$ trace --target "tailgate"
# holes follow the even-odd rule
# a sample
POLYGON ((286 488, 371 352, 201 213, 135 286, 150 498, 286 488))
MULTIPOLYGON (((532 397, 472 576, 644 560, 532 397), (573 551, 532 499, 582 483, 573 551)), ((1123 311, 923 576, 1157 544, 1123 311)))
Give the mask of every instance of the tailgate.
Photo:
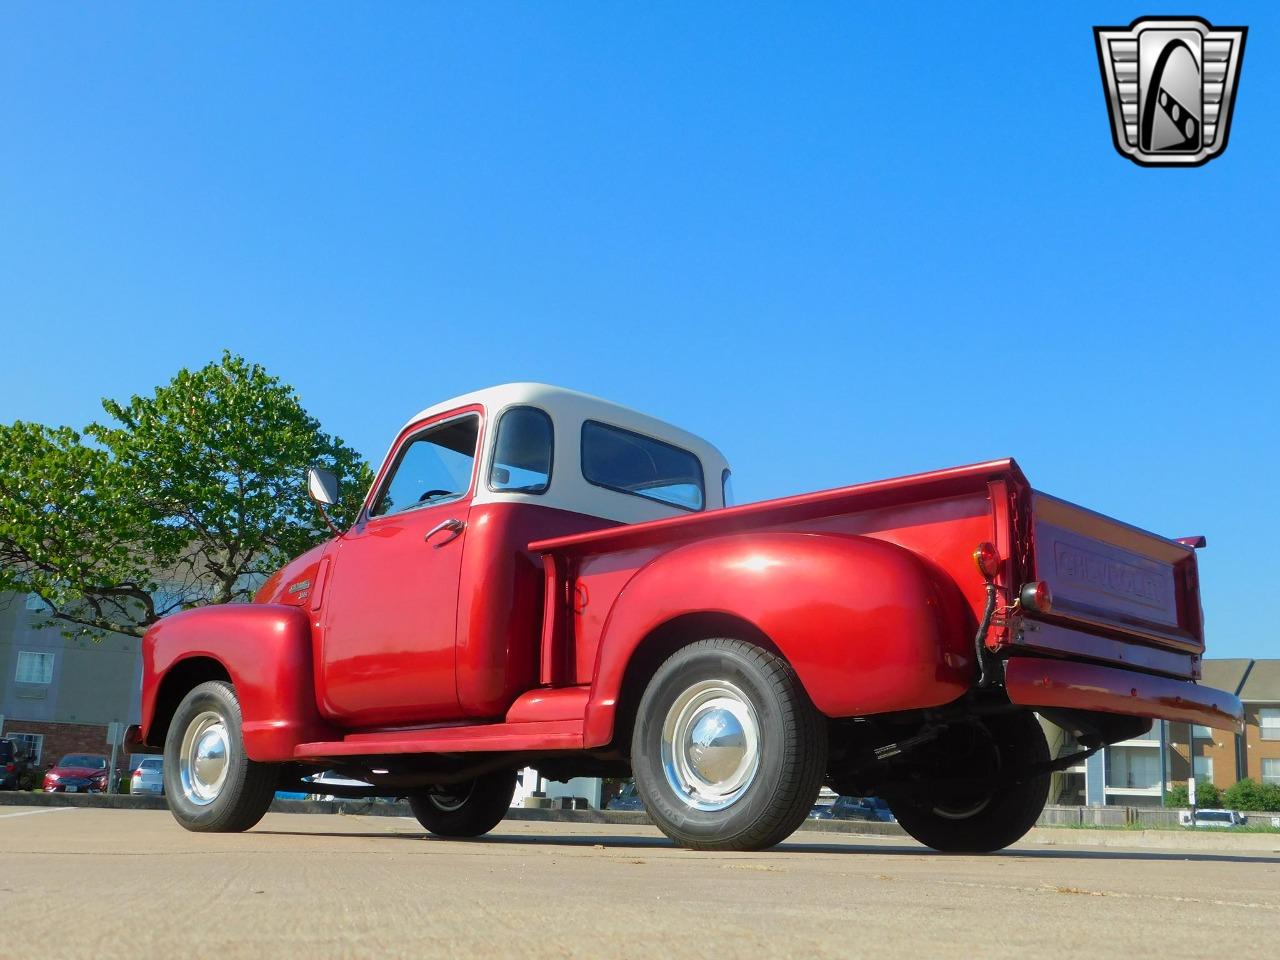
MULTIPOLYGON (((1117 641, 1112 646, 1122 650, 1132 645, 1152 650, 1152 656, 1101 656, 1168 672, 1192 674, 1204 647, 1196 558, 1192 548, 1035 491, 1032 495, 1031 535, 1034 579, 1046 582, 1052 591, 1052 612, 1039 620, 1117 641), (1157 650, 1178 654, 1165 659, 1155 659, 1157 650)), ((1056 631, 1045 629, 1041 642, 1051 642, 1056 631)))

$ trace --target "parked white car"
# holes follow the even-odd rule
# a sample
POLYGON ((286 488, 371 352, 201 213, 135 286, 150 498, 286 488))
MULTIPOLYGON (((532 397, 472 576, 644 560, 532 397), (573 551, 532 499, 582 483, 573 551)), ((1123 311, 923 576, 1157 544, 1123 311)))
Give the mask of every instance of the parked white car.
POLYGON ((163 758, 159 756, 143 757, 131 775, 130 792, 135 795, 145 795, 160 796, 164 794, 164 787, 162 766, 163 758))
POLYGON ((1196 809, 1194 825, 1192 824, 1190 811, 1180 811, 1179 821, 1182 826, 1209 827, 1224 827, 1231 828, 1243 826, 1247 823, 1247 817, 1238 811, 1222 809, 1196 809))

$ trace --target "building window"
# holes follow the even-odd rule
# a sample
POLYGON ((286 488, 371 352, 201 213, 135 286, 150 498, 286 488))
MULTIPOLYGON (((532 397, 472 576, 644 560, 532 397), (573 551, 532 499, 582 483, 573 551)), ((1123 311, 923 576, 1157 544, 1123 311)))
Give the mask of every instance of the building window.
POLYGON ((620 428, 589 420, 583 423, 581 435, 581 467, 584 478, 595 485, 693 511, 702 510, 705 504, 703 475, 700 461, 693 453, 659 440, 620 428))
POLYGON ((43 735, 17 732, 7 732, 3 735, 13 743, 17 752, 25 755, 31 765, 38 765, 41 759, 43 735))
POLYGON ((1193 758, 1193 772, 1196 779, 1211 782, 1213 781, 1213 757, 1198 756, 1193 758))
POLYGON ((1212 728, 1205 725, 1200 725, 1198 724, 1193 726, 1193 737, 1201 739, 1212 739, 1214 735, 1212 728))
POLYGON ((1259 722, 1261 739, 1268 740, 1280 740, 1280 708, 1264 708, 1259 710, 1259 722))
POLYGON ((1158 751, 1135 747, 1110 747, 1106 752, 1106 787, 1125 789, 1156 789, 1160 781, 1160 763, 1158 751))
POLYGON ((49 684, 52 679, 54 660, 54 653, 19 651, 17 658, 17 664, 15 679, 17 683, 40 684, 49 684))
POLYGON ((1261 760, 1261 778, 1263 783, 1276 785, 1280 786, 1280 758, 1272 758, 1261 760))

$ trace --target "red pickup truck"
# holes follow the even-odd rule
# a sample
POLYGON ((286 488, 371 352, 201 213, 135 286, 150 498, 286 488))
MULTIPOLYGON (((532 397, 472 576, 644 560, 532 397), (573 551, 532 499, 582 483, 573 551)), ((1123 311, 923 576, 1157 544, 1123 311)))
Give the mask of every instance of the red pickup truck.
MULTIPOLYGON (((424 828, 443 836, 476 836, 494 828, 511 804, 517 770, 531 764, 551 778, 632 775, 653 822, 678 843, 699 849, 759 849, 778 843, 799 826, 824 783, 843 794, 882 796, 907 832, 937 850, 990 852, 1020 839, 1045 804, 1050 775, 1102 746, 1143 733, 1155 717, 1237 730, 1242 706, 1231 694, 1197 685, 1204 645, 1195 548, 1204 541, 1163 538, 1038 492, 1009 459, 730 507, 728 464, 713 446, 677 428, 591 396, 536 384, 514 384, 480 391, 424 410, 397 435, 354 524, 273 574, 251 604, 206 607, 165 618, 145 636, 141 738, 165 753, 166 796, 177 821, 191 830, 243 831, 261 819, 276 789, 304 789, 303 777, 330 769, 367 785, 325 791, 407 797, 424 828), (1051 758, 1038 716, 1071 732, 1082 751, 1051 758)), ((321 509, 337 500, 334 476, 313 468, 307 482, 321 509)))

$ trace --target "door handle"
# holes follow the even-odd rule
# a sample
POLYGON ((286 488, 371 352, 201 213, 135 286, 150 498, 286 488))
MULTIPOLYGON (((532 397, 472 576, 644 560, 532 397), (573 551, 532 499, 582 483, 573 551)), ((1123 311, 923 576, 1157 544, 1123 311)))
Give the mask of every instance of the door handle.
POLYGON ((429 542, 434 535, 442 531, 449 531, 451 535, 433 545, 437 549, 450 542, 461 534, 465 528, 466 522, 453 518, 442 521, 424 535, 424 541, 429 542))

